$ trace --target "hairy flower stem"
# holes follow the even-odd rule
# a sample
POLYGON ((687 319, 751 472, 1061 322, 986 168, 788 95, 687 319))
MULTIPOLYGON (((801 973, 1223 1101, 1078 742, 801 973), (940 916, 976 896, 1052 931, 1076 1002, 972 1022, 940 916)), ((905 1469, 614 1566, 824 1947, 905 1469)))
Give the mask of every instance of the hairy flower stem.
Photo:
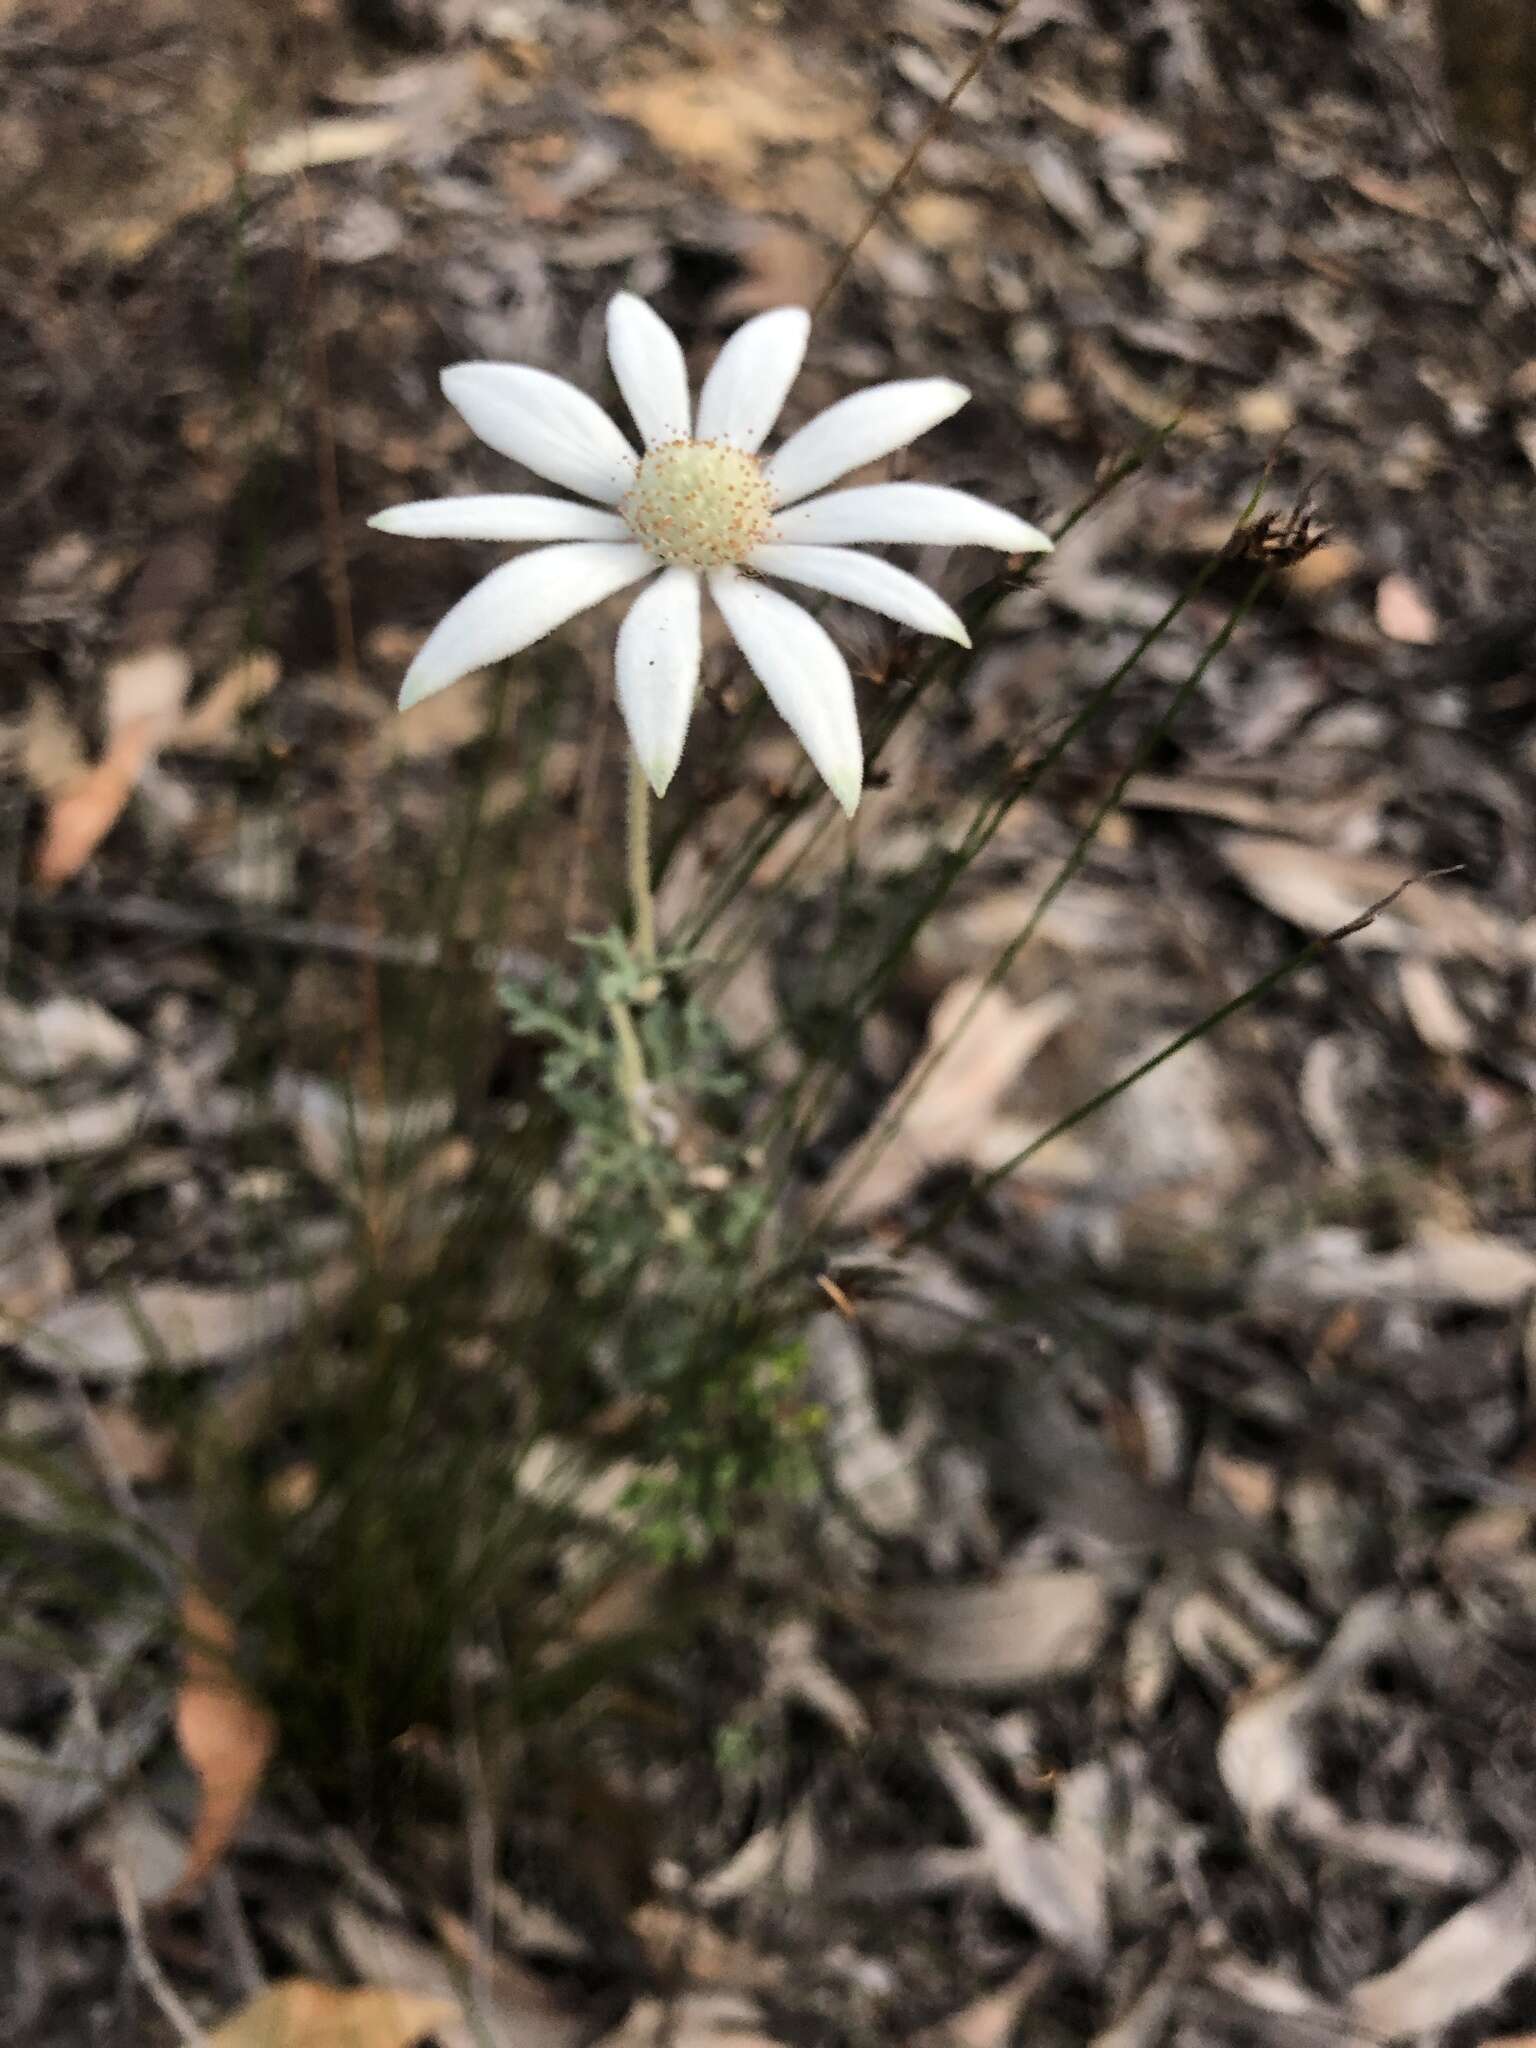
MULTIPOLYGON (((647 976, 655 966, 657 953, 654 898, 651 877, 650 787, 638 759, 631 751, 628 764, 626 827, 629 889, 632 913, 632 953, 637 967, 647 976)), ((643 1051, 629 1004, 616 998, 606 1005, 617 1048, 617 1073, 634 1137, 639 1145, 650 1142, 650 1132, 644 1112, 644 1097, 648 1082, 643 1051)))
POLYGON ((644 1096, 648 1084, 643 1053, 632 1015, 624 1002, 614 998, 606 1006, 617 1048, 617 1073, 630 1124, 631 1134, 638 1145, 650 1143, 650 1132, 644 1113, 644 1096))
POLYGON ((628 876, 633 916, 633 949, 637 964, 643 969, 653 968, 657 956, 655 910, 651 876, 651 790, 636 754, 630 753, 628 765, 627 823, 628 876))

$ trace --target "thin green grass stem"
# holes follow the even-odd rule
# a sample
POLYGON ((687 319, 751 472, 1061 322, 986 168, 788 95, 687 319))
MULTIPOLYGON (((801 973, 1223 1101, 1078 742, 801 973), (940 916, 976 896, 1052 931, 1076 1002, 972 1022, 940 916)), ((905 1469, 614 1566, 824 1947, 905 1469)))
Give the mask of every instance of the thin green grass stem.
POLYGON ((1018 931, 999 952, 948 1036, 921 1059, 914 1073, 889 1106, 860 1157, 855 1175, 829 1189, 806 1227, 808 1236, 832 1220, 839 1200, 846 1200, 857 1190, 899 1132, 907 1114, 922 1088, 969 1028, 987 995, 1008 973, 1037 932, 1047 912, 1082 867, 1106 819, 1118 807, 1132 778, 1141 771, 1170 731, 1212 664, 1228 643, 1269 582, 1271 571, 1261 569, 1141 742, 1076 839, 1073 846, 1018 931))

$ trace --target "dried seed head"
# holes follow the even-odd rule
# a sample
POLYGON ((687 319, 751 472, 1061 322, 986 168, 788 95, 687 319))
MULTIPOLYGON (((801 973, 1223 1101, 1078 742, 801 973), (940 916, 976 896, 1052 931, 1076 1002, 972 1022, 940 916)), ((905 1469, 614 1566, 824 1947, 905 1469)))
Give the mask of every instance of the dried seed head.
POLYGON ((707 569, 741 564, 769 534, 773 500, 760 463, 753 456, 722 442, 678 440, 651 449, 640 463, 633 487, 619 508, 639 542, 665 564, 707 569))

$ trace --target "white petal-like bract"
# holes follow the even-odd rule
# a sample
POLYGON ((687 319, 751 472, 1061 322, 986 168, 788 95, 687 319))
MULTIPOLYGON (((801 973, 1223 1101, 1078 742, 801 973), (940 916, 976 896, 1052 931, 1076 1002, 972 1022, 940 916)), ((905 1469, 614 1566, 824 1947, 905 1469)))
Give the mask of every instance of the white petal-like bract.
POLYGON ((520 556, 492 571, 444 616, 413 660, 401 691, 400 708, 405 709, 477 669, 521 651, 570 618, 655 570, 654 558, 636 543, 576 542, 520 556))
POLYGON ((942 636, 968 648, 971 640, 959 616, 927 584, 884 561, 846 548, 774 544, 757 547, 750 559, 750 566, 766 575, 788 579, 847 600, 925 632, 942 636))
POLYGON ((374 515, 367 523, 373 528, 392 535, 511 542, 575 540, 629 540, 631 530, 619 515, 591 505, 539 495, 489 494, 409 502, 374 515))
POLYGON ((985 546, 1009 553, 1048 551, 1053 545, 1048 536, 1026 521, 971 495, 943 487, 914 483, 890 483, 835 492, 775 513, 773 539, 787 542, 835 545, 854 543, 912 543, 985 546))
POLYGON ((793 503, 857 468, 902 448, 957 411, 970 398, 966 387, 943 377, 881 384, 838 401, 798 430, 763 466, 778 505, 793 503))
POLYGON ((678 766, 693 706, 701 660, 701 591, 698 571, 676 566, 665 571, 633 601, 620 627, 616 652, 616 684, 620 704, 637 757, 657 796, 664 794, 678 766))
POLYGON ((481 440, 540 475, 604 504, 616 504, 630 488, 637 465, 636 454, 612 420, 592 399, 561 378, 527 366, 475 362, 452 366, 441 375, 444 393, 481 440))
POLYGON ((810 315, 801 308, 787 307, 766 312, 745 323, 726 341, 709 372, 700 395, 695 433, 700 440, 725 440, 743 450, 754 454, 772 429, 802 362, 810 328, 810 315))
POLYGON ((686 438, 690 435, 691 413, 687 371, 681 347, 669 326, 644 301, 629 293, 619 293, 610 302, 607 315, 608 353, 616 381, 647 448, 686 438))
POLYGON ((825 630, 807 611, 781 594, 733 569, 710 572, 710 590, 741 652, 846 813, 854 814, 862 788, 863 756, 853 689, 846 662, 825 630))

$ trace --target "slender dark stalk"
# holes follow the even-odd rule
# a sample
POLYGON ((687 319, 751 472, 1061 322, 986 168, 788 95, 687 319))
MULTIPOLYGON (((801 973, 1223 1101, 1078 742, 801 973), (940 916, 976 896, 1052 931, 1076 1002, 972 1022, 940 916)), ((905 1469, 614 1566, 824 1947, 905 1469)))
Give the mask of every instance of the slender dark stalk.
POLYGON ((1411 886, 1434 880, 1454 870, 1440 869, 1409 876, 1349 921, 1313 938, 1308 944, 1169 1041, 1134 1068, 1074 1108, 1005 1161, 949 1198, 927 1221, 903 1240, 902 1250, 930 1241, 961 1211, 1022 1168, 1044 1148, 1078 1126, 1172 1057, 1257 1001, 1337 944, 1367 928, 1411 886))

